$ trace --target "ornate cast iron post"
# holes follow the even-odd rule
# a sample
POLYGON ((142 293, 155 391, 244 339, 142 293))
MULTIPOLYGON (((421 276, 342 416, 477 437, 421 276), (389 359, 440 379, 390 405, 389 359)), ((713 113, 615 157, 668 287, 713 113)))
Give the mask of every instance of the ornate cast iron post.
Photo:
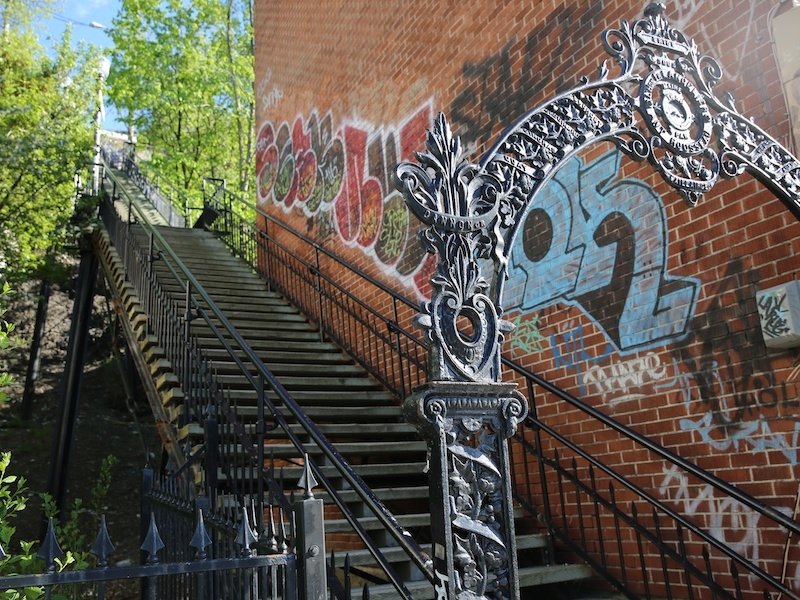
POLYGON ((501 319, 497 308, 488 295, 489 285, 480 272, 479 260, 490 256, 498 243, 486 230, 507 206, 495 179, 482 176, 462 158, 460 141, 453 137, 444 117, 440 115, 428 137, 428 152, 417 155, 423 165, 401 164, 394 175, 412 211, 430 227, 422 236, 428 250, 438 255, 432 298, 416 321, 424 328, 430 345, 428 384, 405 400, 405 414, 428 441, 434 564, 437 598, 519 598, 519 591, 507 442, 528 409, 524 398, 514 385, 501 383, 500 350, 504 334, 512 330, 511 324, 501 319))
POLYGON ((428 251, 439 255, 430 298, 417 318, 430 343, 427 385, 406 399, 405 414, 429 442, 432 519, 437 598, 519 598, 506 440, 526 413, 526 402, 513 385, 501 384, 500 351, 504 335, 513 329, 502 317, 501 300, 511 246, 532 206, 532 200, 562 164, 584 148, 599 141, 610 141, 634 160, 648 161, 692 207, 722 177, 731 178, 747 170, 762 182, 800 219, 800 162, 778 142, 735 109, 732 98, 718 99, 713 91, 723 72, 716 60, 699 54, 696 43, 666 21, 664 4, 654 3, 645 8, 645 17, 603 33, 602 44, 617 64, 614 75, 604 61, 594 82, 584 77, 578 86, 531 111, 506 130, 478 164, 468 163, 442 114, 428 133, 427 152, 416 154, 420 164, 402 163, 395 170, 395 183, 411 211, 429 227, 421 235, 428 251), (481 274, 481 265, 493 263, 493 286, 481 274))

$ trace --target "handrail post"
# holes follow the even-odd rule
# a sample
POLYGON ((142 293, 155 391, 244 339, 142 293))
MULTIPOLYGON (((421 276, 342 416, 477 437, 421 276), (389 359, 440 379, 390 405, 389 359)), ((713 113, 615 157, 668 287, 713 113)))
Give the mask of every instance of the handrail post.
POLYGON ((544 520, 548 527, 548 551, 549 559, 552 560, 555 555, 555 551, 553 537, 550 527, 553 522, 545 470, 544 458, 542 448, 541 429, 536 407, 534 390, 532 381, 528 378, 527 383, 529 402, 529 408, 530 412, 528 420, 533 426, 536 448, 536 456, 538 467, 541 488, 544 520))
POLYGON ((304 600, 325 600, 327 595, 326 560, 324 529, 323 500, 314 498, 312 490, 317 484, 314 479, 307 454, 304 461, 304 472, 298 485, 305 490, 303 498, 293 505, 297 535, 296 546, 299 587, 298 597, 304 600))
POLYGON ((397 360, 399 372, 399 376, 401 397, 405 398, 407 395, 407 390, 410 390, 410 381, 408 386, 406 385, 405 372, 401 347, 401 340, 396 297, 392 297, 393 313, 394 325, 393 329, 395 334, 397 360))
POLYGON ((314 271, 316 275, 317 304, 319 333, 320 341, 324 341, 325 319, 324 320, 322 301, 322 291, 319 256, 319 247, 315 245, 314 250, 315 266, 314 271))
POLYGON ((183 362, 183 386, 184 394, 182 415, 183 413, 183 422, 179 426, 188 426, 190 419, 190 407, 193 396, 193 388, 191 364, 191 349, 190 345, 191 327, 191 320, 193 319, 191 287, 191 282, 187 280, 186 283, 183 339, 181 341, 183 346, 182 350, 183 362))

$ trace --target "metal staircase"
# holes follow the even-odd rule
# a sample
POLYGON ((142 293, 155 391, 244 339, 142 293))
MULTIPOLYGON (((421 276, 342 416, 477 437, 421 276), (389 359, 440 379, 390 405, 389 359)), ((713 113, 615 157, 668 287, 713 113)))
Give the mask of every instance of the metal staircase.
MULTIPOLYGON (((277 481, 288 490, 300 477, 305 459, 313 460, 316 474, 324 477, 333 489, 314 492, 327 506, 325 527, 328 550, 348 557, 349 571, 370 584, 370 598, 398 598, 407 592, 415 598, 434 598, 434 589, 424 568, 414 563, 359 492, 330 457, 329 442, 401 528, 420 545, 423 558, 429 551, 430 510, 426 468, 426 444, 404 420, 395 396, 328 339, 278 293, 270 290, 246 262, 233 256, 218 236, 201 228, 168 227, 149 211, 125 173, 109 171, 109 192, 115 195, 116 225, 106 213, 105 218, 118 246, 121 232, 128 231, 133 244, 147 251, 142 263, 176 315, 184 315, 182 340, 167 340, 153 320, 167 321, 144 310, 145 303, 131 294, 122 262, 108 237, 99 235, 97 244, 101 262, 121 304, 126 304, 130 346, 140 349, 171 430, 171 446, 185 472, 193 471, 199 490, 213 481, 217 503, 224 504, 233 497, 258 506, 275 490, 258 486, 259 470, 250 459, 254 450, 241 440, 264 438, 255 463, 268 464, 277 481), (200 390, 209 374, 239 422, 218 430, 219 455, 208 461, 212 452, 204 417, 206 397, 200 390), (269 389, 262 394, 241 371, 252 351, 325 440, 321 444, 293 414, 281 392, 269 389), (354 518, 404 584, 407 590, 399 593, 366 545, 353 530, 354 518), (188 368, 188 359, 170 359, 166 346, 184 345, 206 360, 205 371, 188 368), (195 278, 188 285, 179 275, 183 269, 195 278), (276 410, 264 412, 265 403, 276 410)), ((549 562, 549 541, 541 526, 531 525, 528 516, 527 533, 518 537, 522 587, 581 580, 592 574, 586 565, 557 565, 549 562)), ((259 378, 259 369, 250 364, 247 369, 253 378, 259 378)))

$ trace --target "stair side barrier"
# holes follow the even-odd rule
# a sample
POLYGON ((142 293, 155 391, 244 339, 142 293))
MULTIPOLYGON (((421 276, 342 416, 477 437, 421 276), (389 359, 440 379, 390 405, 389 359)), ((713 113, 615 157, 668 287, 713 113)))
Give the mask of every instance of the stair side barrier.
MULTIPOLYGON (((185 300, 191 303, 193 318, 202 318, 239 368, 242 375, 259 394, 272 421, 279 426, 301 455, 307 454, 304 444, 292 430, 282 412, 264 392, 265 388, 270 390, 303 428, 369 508, 375 514, 423 573, 428 575, 429 559, 338 452, 305 414, 301 408, 242 338, 155 227, 139 213, 133 225, 118 221, 107 228, 119 237, 114 241, 121 255, 139 256, 137 260, 126 260, 129 277, 144 301, 146 312, 154 316, 152 326, 159 329, 159 339, 174 339, 185 331, 185 323, 182 316, 186 308, 169 299, 166 293, 161 291, 155 275, 150 272, 149 266, 153 259, 163 261, 180 288, 185 300), (157 307, 171 304, 172 308, 165 312, 157 307), (147 239, 136 241, 136 231, 141 231, 140 236, 147 239), (150 245, 149 249, 143 249, 143 242, 150 245)), ((258 446, 236 418, 223 390, 217 386, 205 360, 198 356, 197 365, 187 371, 184 364, 186 344, 192 342, 181 339, 168 345, 175 349, 175 374, 193 372, 185 387, 191 391, 186 425, 202 422, 205 406, 219 407, 229 426, 220 437, 230 440, 235 439, 249 456, 237 457, 227 473, 229 479, 236 480, 234 464, 245 458, 263 477, 267 470, 258 468, 258 446), (197 390, 197 383, 208 380, 208 384, 197 390)), ((309 460, 315 476, 329 494, 403 598, 411 597, 404 584, 327 477, 313 460, 309 460)), ((117 213, 109 202, 102 207, 104 221, 114 221, 117 213)), ((277 491, 280 487, 270 478, 265 483, 277 491)), ((125 195, 124 187, 117 182, 116 189, 125 195)), ((107 172, 111 182, 115 179, 113 172, 107 172)), ((137 212, 137 206, 128 203, 137 212)))

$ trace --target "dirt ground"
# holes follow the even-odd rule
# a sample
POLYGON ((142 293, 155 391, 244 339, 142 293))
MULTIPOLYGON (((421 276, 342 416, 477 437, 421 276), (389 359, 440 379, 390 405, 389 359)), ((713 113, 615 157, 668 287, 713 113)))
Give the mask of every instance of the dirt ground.
MULTIPOLYGON (((116 550, 110 557, 110 564, 139 563, 140 499, 141 476, 148 457, 160 457, 160 443, 146 401, 142 398, 127 403, 120 366, 112 351, 111 323, 102 284, 99 280, 91 322, 90 338, 80 397, 77 425, 68 477, 68 507, 78 496, 89 507, 91 490, 98 482, 102 460, 111 453, 118 459, 111 472, 111 484, 104 507, 109 533, 116 550)), ((9 473, 27 478, 29 505, 16 522, 16 540, 38 540, 42 516, 40 495, 46 489, 53 436, 53 427, 57 415, 69 333, 72 299, 68 289, 54 289, 50 301, 42 348, 40 373, 35 388, 31 421, 21 421, 22 398, 35 320, 38 282, 32 282, 14 293, 5 319, 16 324, 21 346, 0 356, 0 369, 6 369, 17 378, 7 391, 11 401, 0 406, 0 451, 12 451, 9 473)), ((80 522, 88 550, 97 535, 96 517, 87 513, 80 522)), ((4 550, 9 553, 19 549, 13 546, 4 550)), ((128 595, 120 592, 113 597, 124 598, 128 595)))

